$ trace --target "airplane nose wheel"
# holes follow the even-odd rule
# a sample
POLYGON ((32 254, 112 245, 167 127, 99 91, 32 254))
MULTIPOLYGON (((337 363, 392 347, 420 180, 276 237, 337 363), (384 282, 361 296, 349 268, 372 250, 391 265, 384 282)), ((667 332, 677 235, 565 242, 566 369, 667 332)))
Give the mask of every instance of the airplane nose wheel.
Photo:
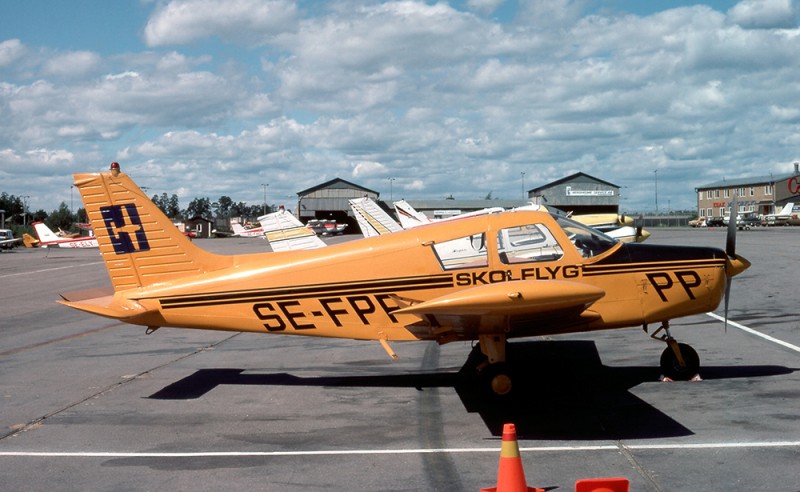
POLYGON ((693 378, 698 374, 699 366, 699 357, 696 351, 690 345, 673 341, 662 353, 660 361, 660 366, 664 375, 673 380, 687 381, 693 378), (676 349, 680 353, 680 358, 676 352, 676 349))
POLYGON ((663 351, 660 360, 660 366, 664 376, 672 380, 676 380, 687 381, 698 376, 699 366, 699 357, 696 351, 689 345, 684 343, 680 343, 672 337, 669 331, 669 324, 666 320, 660 328, 653 333, 651 337, 657 340, 661 340, 667 344, 667 348, 663 351), (663 329, 665 335, 657 336, 663 329))

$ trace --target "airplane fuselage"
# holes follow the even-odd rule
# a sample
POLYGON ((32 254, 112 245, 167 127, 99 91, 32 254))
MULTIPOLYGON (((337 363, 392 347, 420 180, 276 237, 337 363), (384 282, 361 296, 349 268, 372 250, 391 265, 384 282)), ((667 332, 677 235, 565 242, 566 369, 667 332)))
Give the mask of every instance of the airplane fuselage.
POLYGON ((237 257, 235 266, 170 283, 116 293, 147 308, 144 317, 131 316, 129 322, 152 326, 167 326, 364 339, 408 340, 429 339, 472 339, 480 333, 504 330, 509 337, 539 335, 635 326, 713 310, 719 303, 725 287, 725 253, 718 249, 674 247, 616 243, 600 255, 585 259, 549 214, 533 212, 518 212, 465 219, 452 227, 422 227, 385 236, 354 241, 322 249, 237 257), (592 315, 586 315, 584 304, 556 311, 528 312, 501 319, 496 315, 475 313, 464 326, 464 316, 439 315, 422 319, 417 315, 396 312, 405 307, 459 291, 467 293, 495 284, 506 284, 511 294, 519 283, 542 282, 560 281, 597 287, 604 294, 588 308, 592 315), (487 240, 474 251, 484 259, 480 266, 462 265, 447 268, 433 250, 435 244, 464 240, 464 229, 491 238, 497 231, 533 222, 548 229, 561 252, 559 259, 544 258, 510 264, 503 261, 497 240, 487 240))

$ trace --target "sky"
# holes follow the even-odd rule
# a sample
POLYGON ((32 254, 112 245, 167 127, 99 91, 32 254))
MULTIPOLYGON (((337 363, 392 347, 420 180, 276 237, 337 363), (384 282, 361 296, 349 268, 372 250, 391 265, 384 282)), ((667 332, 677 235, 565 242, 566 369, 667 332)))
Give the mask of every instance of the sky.
POLYGON ((296 202, 298 192, 338 177, 379 192, 383 198, 523 199, 523 193, 580 171, 621 187, 621 209, 625 212, 655 212, 657 191, 659 211, 696 209, 696 187, 722 179, 790 173, 800 158, 800 4, 798 0, 688 1, 594 0, 322 1, 261 0, 75 0, 1 0, 0 5, 0 192, 26 197, 29 210, 54 211, 62 202, 76 209, 82 204, 71 186, 73 173, 105 171, 114 160, 150 195, 177 194, 184 209, 193 198, 228 196, 238 202, 279 204, 296 202))

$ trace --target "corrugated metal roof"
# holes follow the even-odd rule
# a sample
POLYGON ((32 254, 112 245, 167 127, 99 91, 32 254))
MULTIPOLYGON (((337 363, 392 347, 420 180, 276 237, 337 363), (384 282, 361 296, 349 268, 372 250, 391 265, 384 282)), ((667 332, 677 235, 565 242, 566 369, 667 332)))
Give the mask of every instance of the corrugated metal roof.
POLYGON ((789 174, 758 176, 741 178, 727 179, 727 178, 700 186, 696 188, 698 190, 739 187, 743 186, 767 184, 786 180, 796 175, 793 173, 787 173, 789 174))

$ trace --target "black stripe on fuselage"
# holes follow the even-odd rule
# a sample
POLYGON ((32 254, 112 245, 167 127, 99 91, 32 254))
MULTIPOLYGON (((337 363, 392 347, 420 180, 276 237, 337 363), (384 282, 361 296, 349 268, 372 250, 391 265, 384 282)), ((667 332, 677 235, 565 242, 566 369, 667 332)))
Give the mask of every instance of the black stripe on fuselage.
POLYGON ((624 244, 612 254, 592 264, 583 265, 583 275, 592 276, 619 273, 624 273, 666 270, 671 270, 679 268, 704 267, 725 267, 726 255, 722 250, 716 248, 651 245, 633 243, 624 244))
POLYGON ((244 303, 271 300, 314 298, 324 296, 337 296, 357 293, 368 294, 390 293, 404 291, 450 288, 454 286, 452 274, 444 274, 432 276, 408 277, 367 281, 368 280, 340 283, 303 285, 305 286, 286 286, 267 289, 196 294, 159 298, 162 309, 169 309, 244 303))

